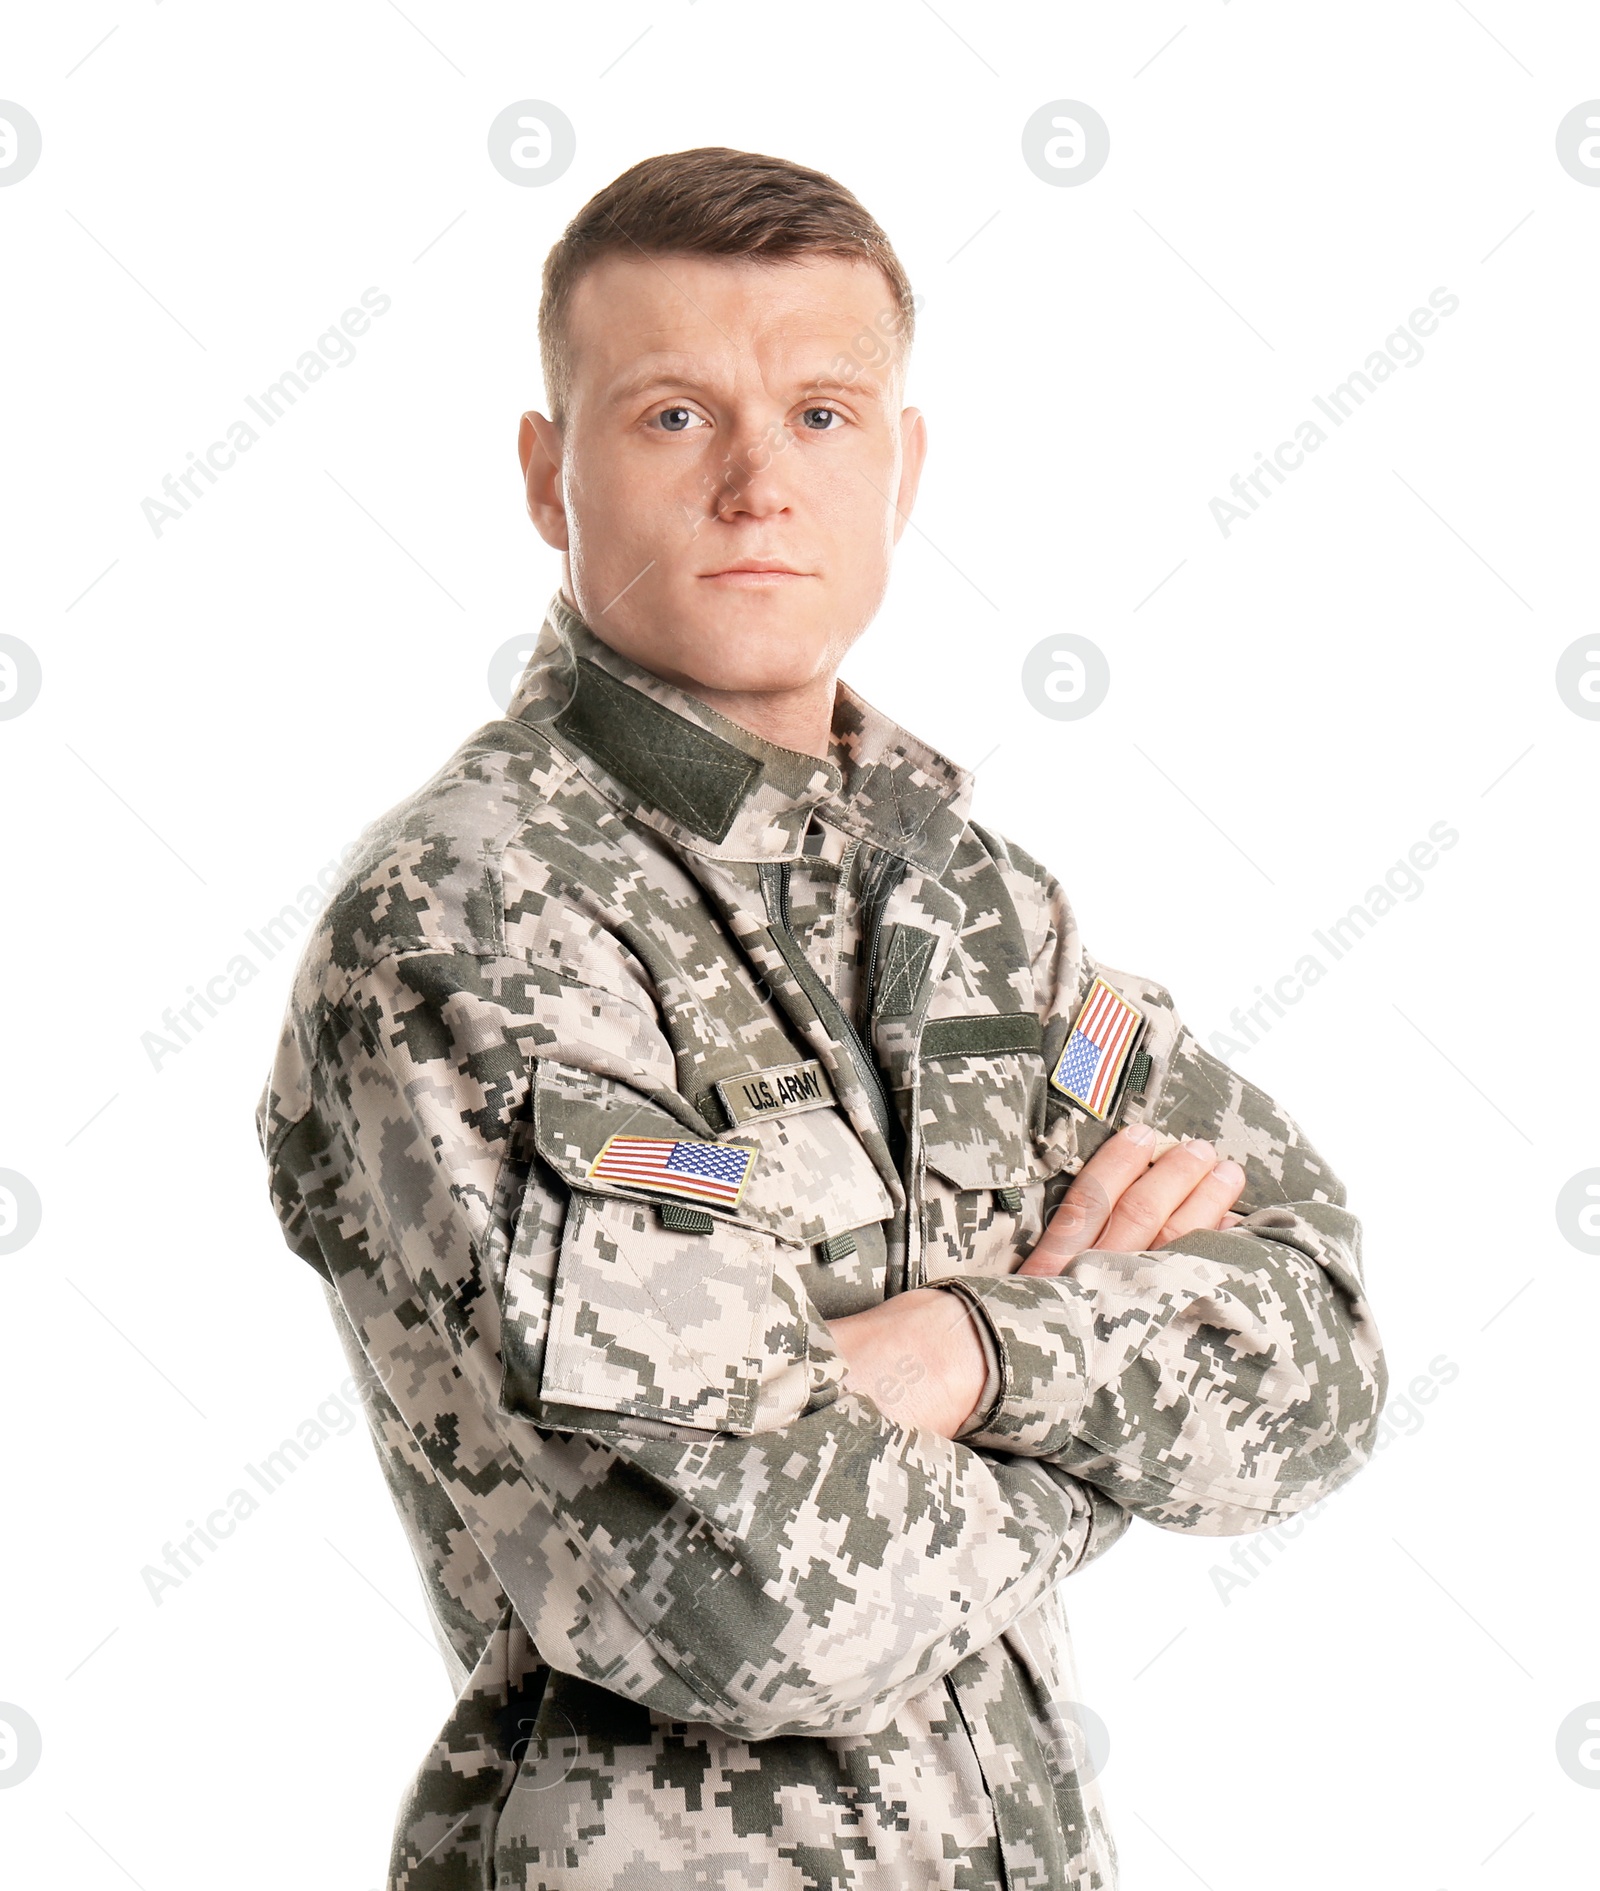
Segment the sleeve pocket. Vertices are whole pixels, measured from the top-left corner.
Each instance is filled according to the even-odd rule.
[[[768,1328],[781,1345],[787,1324],[774,1302],[774,1245],[773,1238],[727,1223],[704,1235],[674,1233],[658,1225],[654,1210],[633,1202],[575,1192],[561,1240],[541,1386],[543,1403],[656,1420],[694,1429],[752,1432],[766,1369],[787,1363],[767,1357]]]
[[[535,1078],[535,1144],[540,1159],[565,1186],[565,1204],[537,1189],[525,1195],[508,1254],[503,1293],[503,1407],[550,1429],[647,1433],[657,1426],[745,1434],[787,1424],[807,1406],[812,1390],[809,1304],[787,1245],[743,1216],[718,1214],[706,1234],[664,1227],[657,1202],[637,1192],[597,1189],[587,1178],[588,1162],[610,1133],[685,1138],[696,1133],[626,1087],[564,1066],[540,1065]]]

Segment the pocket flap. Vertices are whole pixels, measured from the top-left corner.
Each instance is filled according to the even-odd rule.
[[[643,1186],[591,1179],[590,1165],[612,1137],[620,1135],[715,1145],[716,1140],[624,1086],[569,1066],[540,1062],[534,1084],[533,1147],[570,1191],[563,1202],[545,1188],[527,1193],[510,1242],[502,1296],[502,1408],[552,1429],[612,1434],[664,1426],[745,1434],[791,1423],[811,1397],[810,1310],[792,1240],[779,1237],[745,1193],[730,1210],[699,1202],[714,1219],[707,1234],[670,1226],[658,1211],[678,1198]]]
[[[1031,1128],[1044,1082],[1044,1064],[1033,1054],[972,1055],[938,1050],[920,1063],[919,1122],[927,1165],[959,1189],[988,1189],[1026,1185],[1044,1172],[1033,1154]]]
[[[590,1167],[612,1135],[722,1144],[756,1151],[736,1203],[694,1197],[693,1204],[718,1220],[757,1229],[790,1243],[808,1245],[887,1218],[894,1206],[872,1160],[842,1113],[833,1107],[744,1123],[738,1130],[714,1137],[704,1125],[697,1129],[623,1085],[572,1066],[540,1060],[534,1080],[534,1137],[540,1155],[572,1189],[654,1203],[691,1197],[614,1179],[591,1180]],[[685,1118],[695,1119],[685,1103]]]
[[[671,1193],[590,1180],[590,1168],[612,1136],[624,1135],[673,1141],[716,1141],[704,1126],[690,1127],[696,1118],[685,1104],[685,1120],[640,1097],[636,1091],[612,1079],[600,1077],[575,1066],[540,1059],[535,1068],[533,1086],[534,1141],[540,1155],[570,1188],[658,1201]],[[736,1209],[731,1218],[741,1218]]]

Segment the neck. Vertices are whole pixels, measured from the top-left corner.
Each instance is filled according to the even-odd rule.
[[[677,686],[757,736],[779,747],[827,760],[829,754],[836,693],[836,676],[831,672],[797,689],[774,692],[729,692],[710,690],[688,681]]]

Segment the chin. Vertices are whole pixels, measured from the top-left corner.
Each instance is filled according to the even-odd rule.
[[[851,640],[839,637],[839,625],[855,600],[842,600],[830,592],[801,596],[756,589],[722,593],[680,577],[649,593],[643,583],[627,594],[624,608],[586,619],[602,640],[655,674],[693,690],[740,695],[771,695],[803,689],[830,673]]]
[[[733,632],[725,640],[696,636],[691,647],[680,651],[673,666],[687,682],[703,689],[734,694],[764,695],[794,691],[810,685],[828,668],[824,653],[809,647],[803,650],[751,650]]]
[[[753,594],[693,601],[697,607],[682,614],[670,639],[671,661],[680,674],[704,688],[739,693],[774,693],[805,688],[828,670],[834,646],[824,623],[813,621],[814,608],[801,615],[772,608],[778,600]]]

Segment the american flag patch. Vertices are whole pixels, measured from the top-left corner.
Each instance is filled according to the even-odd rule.
[[[1143,1014],[1098,977],[1088,993],[1050,1081],[1052,1085],[1101,1121],[1106,1119],[1114,1100],[1118,1084],[1144,1023]]]
[[[756,1153],[753,1148],[732,1144],[617,1135],[608,1139],[587,1170],[589,1181],[641,1188],[726,1208],[737,1205]]]

